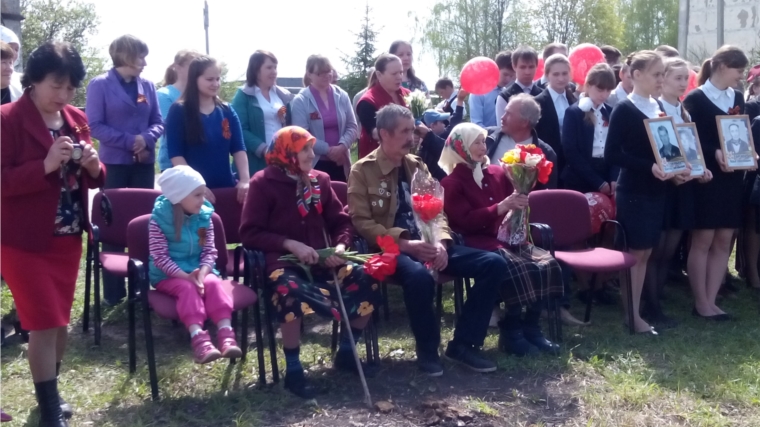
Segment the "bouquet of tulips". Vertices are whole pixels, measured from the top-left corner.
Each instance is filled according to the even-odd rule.
[[[400,253],[399,247],[391,236],[378,236],[376,242],[381,251],[380,253],[372,254],[360,254],[355,251],[346,251],[340,254],[336,254],[336,248],[327,248],[316,250],[319,256],[318,265],[325,267],[325,260],[330,257],[336,255],[342,259],[364,265],[364,271],[374,278],[380,281],[384,281],[386,277],[395,273],[397,263],[396,258]],[[301,267],[305,272],[311,283],[313,279],[309,266],[302,263],[295,255],[289,254],[279,258],[280,261],[285,261],[293,263]]]
[[[444,196],[444,190],[440,183],[427,173],[418,170],[413,177],[411,186],[412,198],[412,208],[416,222],[419,228],[422,240],[427,243],[435,245],[441,240],[440,232],[443,218]],[[430,265],[427,265],[429,270],[435,276],[437,273],[432,269]]]
[[[524,145],[517,144],[514,149],[507,151],[501,159],[501,163],[506,175],[518,193],[527,195],[535,185],[537,181],[544,184],[548,182],[553,166],[553,162],[547,160],[541,149],[534,144]],[[499,228],[497,238],[501,241],[509,245],[515,246],[524,244],[528,237],[528,208],[514,209],[508,212]]]

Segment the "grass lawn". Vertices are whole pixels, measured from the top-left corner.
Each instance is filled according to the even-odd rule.
[[[565,328],[564,353],[556,358],[517,359],[497,352],[497,333],[492,329],[485,346],[486,354],[498,361],[499,370],[493,375],[474,374],[446,363],[444,376],[433,380],[418,374],[413,363],[413,343],[398,290],[391,289],[391,322],[380,323],[379,331],[383,369],[377,378],[367,380],[374,399],[389,401],[396,407],[388,415],[364,409],[359,379],[330,370],[329,325],[311,316],[308,320],[302,346],[302,360],[316,383],[325,393],[309,403],[290,396],[280,385],[257,389],[255,352],[252,348],[247,362],[231,366],[224,360],[201,366],[192,363],[189,340],[183,330],[154,317],[153,321],[162,400],[151,402],[141,322],[138,314],[138,372],[133,376],[127,375],[126,312],[123,306],[106,312],[101,347],[93,346],[92,334],[81,333],[82,295],[79,291],[73,310],[69,351],[62,370],[60,392],[76,408],[72,426],[371,426],[457,425],[494,426],[760,426],[760,355],[757,296],[747,288],[722,300],[722,307],[738,316],[738,322],[710,323],[692,317],[688,287],[675,283],[667,289],[666,311],[682,322],[676,329],[666,331],[658,337],[629,336],[622,326],[621,306],[596,306],[589,328]],[[36,426],[37,411],[26,358],[26,345],[13,336],[2,350],[2,408],[15,418],[8,426]],[[453,305],[452,290],[447,288],[444,342],[451,338]],[[12,301],[6,287],[2,294],[2,314],[7,313]],[[583,306],[574,299],[574,311],[580,318]]]

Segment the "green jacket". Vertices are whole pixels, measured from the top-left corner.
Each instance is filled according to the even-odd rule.
[[[168,248],[168,255],[184,273],[190,273],[201,265],[204,246],[199,230],[203,229],[208,230],[211,224],[211,219],[214,209],[210,202],[206,201],[198,214],[190,215],[185,215],[181,231],[180,241],[176,239],[173,206],[164,195],[158,197],[154,205],[151,218],[156,222],[167,241]],[[156,265],[153,254],[149,260],[149,275],[150,281],[153,286],[169,277]],[[219,275],[218,271],[211,266],[214,274]],[[223,232],[222,229],[216,232]]]
[[[231,103],[232,107],[239,117],[243,133],[243,137],[246,148],[248,160],[250,177],[267,166],[263,156],[258,156],[256,152],[262,144],[268,145],[271,141],[265,141],[264,115],[256,96],[246,93],[243,88],[239,88],[236,92]],[[275,87],[278,94],[287,107],[286,124],[291,123],[290,102],[294,96],[284,89],[279,87]]]

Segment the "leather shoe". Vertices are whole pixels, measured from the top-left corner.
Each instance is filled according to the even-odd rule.
[[[534,355],[539,353],[538,349],[526,340],[522,330],[502,330],[500,332],[498,346],[500,350],[506,353],[521,357],[528,355]]]
[[[540,329],[535,327],[529,328],[525,327],[523,330],[524,339],[537,348],[538,348],[540,352],[556,355],[560,354],[560,349],[559,345],[550,341],[544,337]]]

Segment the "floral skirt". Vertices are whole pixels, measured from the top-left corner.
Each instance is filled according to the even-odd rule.
[[[549,252],[530,244],[525,244],[515,247],[497,249],[498,253],[507,261],[508,265],[507,275],[502,283],[501,296],[507,306],[514,305],[527,306],[540,300],[562,297],[564,292],[561,268],[557,260],[553,258]]]
[[[291,267],[274,270],[269,277],[273,291],[271,301],[276,310],[278,321],[283,324],[301,318],[305,314],[315,313],[323,317],[331,318],[340,321],[341,317],[337,294],[334,284],[333,276],[330,270],[322,268],[312,268],[311,273],[315,282],[310,282],[305,272],[300,267]],[[341,293],[346,310],[350,320],[371,314],[381,300],[381,296],[378,281],[365,273],[362,265],[348,263],[338,269],[338,275]]]

